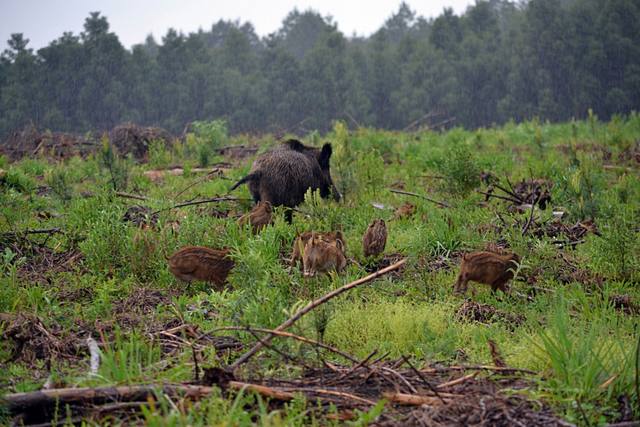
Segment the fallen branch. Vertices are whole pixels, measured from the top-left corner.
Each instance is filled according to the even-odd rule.
[[[475,378],[478,374],[478,372],[474,372],[472,373],[467,375],[448,382],[443,383],[439,384],[436,386],[438,389],[442,389],[455,385],[459,384],[471,379]]]
[[[458,371],[471,370],[480,370],[499,372],[519,372],[533,375],[537,375],[539,373],[527,369],[507,367],[501,367],[482,365],[474,365],[466,366],[459,365],[455,366],[452,366],[440,368],[424,368],[420,370],[420,372],[427,373],[433,373],[444,372],[454,370]]]
[[[29,229],[21,231],[9,232],[2,233],[3,236],[15,236],[19,235],[40,234],[46,234],[50,235],[58,233],[64,233],[58,226],[53,228],[43,229]]]
[[[253,199],[243,198],[239,198],[231,196],[224,196],[222,197],[216,197],[208,199],[197,200],[181,203],[168,208],[161,209],[152,213],[152,215],[158,214],[158,213],[170,210],[184,207],[209,203],[213,203],[227,201],[250,201]]]
[[[412,196],[422,198],[430,202],[434,203],[438,205],[446,208],[450,208],[451,206],[446,203],[432,199],[420,194],[389,188],[389,192],[400,194]]]
[[[212,331],[213,332],[226,330],[241,331],[245,331],[249,332],[252,331],[266,333],[279,336],[291,338],[305,343],[320,347],[339,355],[355,363],[358,362],[358,359],[338,349],[317,341],[301,336],[290,333],[291,332],[273,330],[269,329],[261,328],[234,326],[226,326],[224,327],[219,327]]]
[[[146,201],[150,199],[149,198],[145,196],[132,194],[118,191],[118,192],[114,193],[119,197],[133,199],[142,201]]]
[[[230,381],[228,384],[229,387],[238,390],[248,390],[260,394],[264,396],[283,401],[289,401],[294,398],[294,394],[286,391],[279,390],[266,386],[246,383],[235,381]]]
[[[196,180],[184,188],[176,194],[175,194],[174,198],[176,198],[181,195],[189,189],[202,182],[208,179],[214,175],[218,173],[220,173],[220,169],[216,168],[207,173],[206,175]]]
[[[37,409],[58,404],[63,408],[65,404],[74,403],[94,403],[118,401],[144,401],[148,398],[155,396],[157,391],[170,396],[184,396],[197,399],[212,393],[215,388],[206,386],[157,384],[155,385],[143,385],[93,388],[75,388],[53,389],[10,394],[0,397],[0,404],[5,405],[8,411],[13,414],[30,412]]]
[[[482,194],[488,197],[488,198],[492,198],[491,197],[503,200],[508,201],[515,204],[520,204],[520,200],[517,200],[510,197],[507,197],[499,195],[478,190],[477,193]]]
[[[522,235],[523,237],[526,233],[532,222],[535,208],[535,206],[539,201],[541,196],[539,193],[531,206],[530,216],[529,216],[528,220],[522,230]]]
[[[390,266],[341,287],[331,292],[316,300],[311,302],[275,329],[275,331],[281,331],[289,327],[306,314],[315,308],[323,304],[329,300],[349,290],[358,286],[369,282],[391,271],[393,271],[405,264],[406,259],[403,259]],[[245,363],[264,346],[263,342],[267,343],[273,338],[273,334],[262,342],[259,342],[255,345],[247,352],[239,358],[230,366],[231,370],[235,370],[241,365]]]
[[[436,397],[408,394],[402,393],[396,392],[398,393],[384,392],[383,397],[389,401],[395,403],[402,405],[418,406],[425,405],[434,406],[443,402]],[[444,401],[445,405],[448,402]]]
[[[403,356],[404,363],[405,363],[411,368],[413,372],[417,374],[418,376],[422,381],[442,402],[443,403],[445,403],[437,389],[429,382],[419,370],[415,368],[406,355]]]

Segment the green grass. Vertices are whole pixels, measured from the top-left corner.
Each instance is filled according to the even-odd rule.
[[[409,134],[368,129],[351,131],[339,122],[329,135],[310,134],[307,142],[333,141],[332,174],[345,199],[339,204],[309,195],[290,226],[277,208],[275,224],[255,236],[233,220],[251,207],[247,202],[195,206],[172,210],[162,210],[182,201],[225,194],[233,181],[211,178],[174,197],[202,176],[189,171],[224,159],[215,155],[215,146],[260,143],[262,152],[275,142],[273,138],[227,137],[224,123],[204,124],[184,144],[169,148],[152,143],[148,165],[118,157],[107,145],[93,157],[55,162],[40,158],[2,164],[7,173],[0,181],[0,233],[59,227],[65,234],[29,236],[56,252],[79,249],[85,261],[63,272],[39,271],[39,280],[19,274],[31,260],[26,247],[15,248],[3,233],[0,257],[0,312],[36,314],[49,329],[84,340],[89,330],[97,341],[106,341],[99,375],[88,376],[88,362],[53,360],[50,373],[67,385],[92,386],[193,379],[192,349],[186,347],[166,354],[152,333],[185,321],[205,331],[228,325],[277,326],[307,302],[366,274],[360,238],[373,218],[385,218],[389,232],[386,253],[399,253],[409,258],[401,277],[389,276],[337,298],[300,320],[291,331],[325,342],[362,358],[375,350],[390,357],[410,356],[417,364],[431,362],[492,364],[487,341],[494,340],[509,365],[540,372],[528,393],[551,404],[559,415],[579,424],[599,425],[617,419],[617,399],[625,394],[638,409],[637,376],[638,317],[614,309],[609,298],[624,293],[640,304],[640,235],[640,184],[638,163],[623,156],[640,137],[640,116],[634,114],[604,123],[593,120],[560,124],[529,122],[488,129]],[[551,206],[565,211],[567,224],[593,218],[602,236],[588,234],[575,250],[563,249],[564,256],[584,271],[582,276],[566,277],[567,266],[550,237],[521,236],[521,225],[528,215],[509,211],[496,199],[486,205],[478,192],[480,171],[490,171],[504,182],[541,177],[553,182]],[[275,410],[259,397],[244,393],[230,397],[217,393],[198,404],[183,409],[161,396],[140,415],[147,425],[327,425],[313,415],[313,403],[297,399]],[[455,314],[465,299],[453,295],[458,252],[479,249],[498,239],[508,244],[523,260],[511,294],[492,294],[487,287],[478,286],[474,300],[523,319],[518,325],[500,319],[487,323],[467,322]],[[348,257],[355,259],[341,275],[307,280],[284,263],[297,231],[339,229],[345,234]],[[230,289],[218,293],[199,283],[187,286],[168,273],[165,257],[186,244],[230,248],[238,264],[229,277]],[[19,360],[0,371],[3,393],[39,389],[49,374],[44,359],[32,366]],[[117,197],[114,190],[143,194],[150,199],[142,203],[159,212],[159,230],[141,231],[121,219],[128,206],[142,202]],[[260,367],[259,375],[296,375],[299,370],[282,363],[281,357],[265,350],[251,364]],[[294,341],[274,340],[278,349],[318,362],[313,350]],[[152,181],[144,171],[175,164],[184,165],[185,174]],[[451,205],[444,209],[424,199],[393,194],[386,189],[393,184]],[[222,366],[231,360],[208,349],[201,354],[202,366]],[[413,218],[393,219],[393,210],[408,201],[417,206]],[[234,181],[246,173],[252,159],[245,160],[225,174]],[[365,426],[384,408],[378,406],[352,423]],[[521,296],[533,292],[526,278],[535,273],[537,290],[532,302]],[[6,360],[11,353],[10,341],[0,342],[0,360]],[[209,214],[211,207],[231,213],[227,219]],[[551,220],[551,209],[535,212],[543,220]],[[239,339],[252,344],[252,335],[238,332]],[[601,285],[583,278],[600,275]],[[249,197],[245,186],[233,194]],[[156,295],[148,305],[140,295]]]

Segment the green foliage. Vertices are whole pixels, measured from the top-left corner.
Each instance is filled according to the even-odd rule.
[[[68,201],[72,198],[73,192],[71,185],[71,179],[69,169],[62,167],[57,167],[50,171],[46,178],[46,182],[51,188],[54,194],[64,202]]]
[[[452,145],[445,152],[437,165],[439,171],[445,178],[445,184],[450,192],[465,195],[479,185],[480,173],[481,171],[475,156],[465,143],[452,141]]]
[[[595,120],[560,124],[532,121],[491,129],[404,133],[366,129],[351,131],[339,122],[328,136],[316,132],[304,139],[317,145],[328,140],[334,144],[333,172],[336,183],[348,190],[347,202],[328,201],[309,191],[290,224],[284,221],[284,208],[274,208],[274,223],[255,235],[235,219],[250,209],[250,201],[231,201],[167,209],[180,201],[225,193],[231,182],[215,175],[202,179],[188,170],[197,162],[197,148],[208,143],[194,133],[187,134],[186,143],[169,152],[156,147],[154,164],[127,164],[130,191],[148,196],[147,201],[117,197],[106,162],[126,161],[107,151],[89,159],[73,158],[58,164],[41,159],[24,160],[7,166],[21,181],[32,182],[28,192],[5,186],[0,193],[0,312],[36,315],[63,345],[94,331],[104,353],[99,376],[87,375],[86,363],[67,363],[67,358],[54,358],[50,368],[43,359],[10,361],[0,373],[0,380],[11,392],[41,390],[45,369],[68,385],[86,386],[193,381],[192,330],[202,337],[194,347],[200,367],[224,367],[237,358],[235,351],[217,351],[205,341],[228,333],[250,347],[256,340],[250,333],[217,329],[226,326],[276,327],[311,301],[402,256],[408,259],[403,268],[345,293],[308,313],[290,328],[291,333],[317,339],[363,359],[374,350],[394,358],[407,355],[418,366],[435,363],[483,365],[493,363],[486,340],[493,339],[509,366],[537,371],[522,392],[552,407],[557,414],[577,424],[614,422],[619,415],[617,398],[625,394],[636,409],[635,380],[637,317],[626,303],[640,304],[640,293],[637,287],[640,253],[637,224],[640,183],[628,164],[628,142],[640,139],[640,119],[634,114],[605,124]],[[182,405],[158,393],[138,421],[153,425],[326,425],[326,409],[302,398],[273,406],[248,391],[231,395],[215,391],[196,405]],[[509,293],[492,293],[488,285],[470,284],[475,293],[462,298],[452,293],[462,253],[482,249],[490,242],[502,244],[522,257]],[[486,202],[474,191],[480,169],[511,180],[544,178],[553,182],[551,209],[535,211],[534,232],[522,236],[522,222],[528,215],[512,211],[509,202],[493,199]],[[308,279],[288,262],[295,235],[306,230],[339,230],[343,232],[349,261],[345,271]],[[203,282],[183,283],[170,274],[165,257],[187,244],[229,249],[235,265],[222,292]],[[586,233],[574,250],[557,246],[559,238],[538,234],[537,227],[553,225],[555,209],[570,213],[562,221],[567,227],[592,215],[600,234]],[[301,367],[285,361],[278,352],[263,349],[241,373],[267,377],[300,377]],[[340,356],[297,341],[277,337],[269,346],[313,366],[345,363]],[[386,250],[379,260],[363,262],[362,235],[373,218],[384,218],[388,229]],[[135,203],[159,212],[158,225],[144,229],[122,219],[125,211]],[[169,160],[187,165],[187,173],[152,181],[144,172]],[[352,425],[372,424],[388,413],[382,402],[364,412],[356,412]],[[425,199],[389,192],[387,188],[402,188],[451,205],[446,208]],[[0,359],[9,360],[14,347],[13,340],[0,340]],[[415,205],[415,214],[398,219],[394,212],[407,201]],[[469,300],[476,302],[495,316],[468,315]],[[241,176],[254,160],[247,157],[229,176]],[[269,136],[257,140],[261,151],[271,148],[277,139]],[[64,234],[19,233],[58,226]],[[53,194],[35,191],[42,180],[54,188]],[[249,144],[249,136],[230,139],[229,145]],[[111,418],[94,421],[99,424],[117,423]],[[438,43],[452,43],[440,33]],[[60,410],[56,420],[68,415]]]
[[[122,191],[126,190],[129,180],[129,176],[130,162],[126,159],[118,155],[116,147],[110,143],[106,135],[102,140],[101,150],[99,153],[99,162],[102,167],[107,170],[110,185],[114,191]]]
[[[615,396],[626,395],[633,396],[635,368],[635,347],[621,345],[621,340],[632,338],[622,336],[620,331],[616,331],[615,319],[599,316],[597,321],[577,325],[569,319],[567,304],[560,299],[554,311],[550,317],[549,326],[539,333],[533,343],[538,350],[537,356],[553,372],[545,386],[568,403],[581,402],[597,403],[602,395]],[[585,415],[578,413],[582,409],[571,406],[569,412],[576,421]],[[597,407],[584,405],[588,408],[595,409]]]
[[[160,140],[153,140],[149,145],[148,153],[149,163],[150,166],[157,169],[162,169],[166,168],[171,165],[172,158],[171,153],[165,145],[164,141]]]

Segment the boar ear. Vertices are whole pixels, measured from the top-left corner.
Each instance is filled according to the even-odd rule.
[[[283,145],[287,146],[289,149],[300,152],[304,150],[305,148],[304,144],[300,141],[295,139],[290,139],[284,142],[283,141]]]
[[[318,157],[318,162],[320,166],[324,169],[329,167],[329,161],[332,154],[332,147],[330,143],[325,143],[322,148],[320,153]]]
[[[342,240],[343,239],[337,239],[336,242],[336,246],[340,251],[344,252],[344,244]]]

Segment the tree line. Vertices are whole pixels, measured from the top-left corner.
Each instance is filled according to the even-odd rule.
[[[633,0],[531,0],[522,4],[501,0],[478,1],[459,17],[449,8],[433,20],[420,17],[403,2],[377,32],[368,37],[346,37],[332,20],[313,11],[291,11],[276,32],[260,39],[250,23],[220,20],[209,28],[185,35],[170,28],[159,43],[151,37],[127,50],[109,27],[108,18],[97,12],[90,13],[80,34],[66,33],[35,53],[23,34],[13,34],[0,58],[0,136],[30,124],[44,129],[78,132],[109,129],[124,121],[164,127],[178,133],[193,120],[225,119],[232,132],[277,132],[299,128],[326,130],[336,118],[356,125],[395,129],[442,120],[471,128],[536,117],[557,122],[585,116],[590,108],[602,119],[640,107],[640,2]]]

